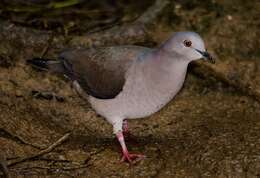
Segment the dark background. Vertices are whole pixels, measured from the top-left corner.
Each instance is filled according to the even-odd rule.
[[[0,0],[0,7],[0,162],[2,166],[8,164],[9,172],[12,177],[118,177],[260,177],[260,161],[260,49],[260,3],[256,0],[249,1],[235,0],[179,0],[175,1],[159,0],[155,1],[115,0],[66,0],[62,1],[40,0]],[[147,158],[130,167],[126,163],[119,164],[120,148],[112,133],[112,128],[104,119],[96,115],[87,102],[79,98],[66,79],[46,73],[37,72],[26,65],[25,61],[33,57],[42,57],[55,58],[59,52],[67,48],[81,46],[86,47],[129,44],[156,47],[176,31],[196,31],[202,36],[210,53],[216,58],[217,63],[213,65],[201,61],[192,64],[183,89],[178,96],[161,111],[146,119],[130,121],[130,129],[135,138],[127,142],[132,151],[144,153]],[[72,133],[66,141],[47,154],[11,165],[16,160],[39,152],[53,143],[68,132]]]

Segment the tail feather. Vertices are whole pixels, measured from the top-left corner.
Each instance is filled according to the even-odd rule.
[[[26,61],[27,63],[40,70],[48,71],[58,73],[64,73],[64,65],[63,67],[62,61],[52,59],[38,58],[32,58],[34,59],[30,59]]]
[[[43,70],[48,70],[49,68],[48,64],[50,60],[49,59],[37,58],[32,58],[34,59],[30,59],[26,61],[27,63],[28,64],[29,64],[38,69]]]

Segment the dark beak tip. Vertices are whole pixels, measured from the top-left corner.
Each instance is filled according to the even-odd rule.
[[[211,59],[210,62],[212,64],[216,64],[216,61],[213,59]]]
[[[204,52],[204,56],[203,54],[204,58],[206,58],[210,63],[215,64],[215,60],[208,52]]]
[[[216,62],[214,58],[210,55],[208,57],[209,62],[213,64],[217,63]]]
[[[203,58],[208,60],[210,63],[215,64],[215,59],[206,51],[201,51],[197,49],[195,49],[196,51],[200,53],[203,57]]]

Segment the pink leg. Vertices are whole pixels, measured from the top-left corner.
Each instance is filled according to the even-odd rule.
[[[123,158],[122,156],[121,162],[127,161],[126,162],[132,163],[133,159],[140,160],[144,158],[145,156],[141,154],[131,154],[129,153],[124,140],[124,136],[122,132],[120,131],[116,134],[118,141],[119,141],[122,148]]]
[[[123,133],[126,134],[131,133],[129,131],[128,124],[127,120],[123,120],[123,124],[122,129],[123,127]]]
[[[127,120],[125,120],[127,119],[123,120],[123,122],[122,126],[124,138],[128,141],[133,141],[131,142],[137,143],[137,142],[134,136],[131,134],[129,129]]]

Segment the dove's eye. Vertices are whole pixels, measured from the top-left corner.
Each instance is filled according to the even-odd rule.
[[[186,47],[190,47],[192,44],[192,42],[188,40],[186,40],[183,42]]]

